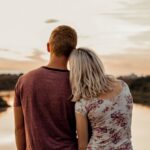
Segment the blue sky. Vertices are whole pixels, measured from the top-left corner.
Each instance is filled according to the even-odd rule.
[[[102,60],[106,68],[106,71],[111,74],[120,75],[135,73],[139,75],[145,75],[150,74],[150,34],[150,0],[104,0],[106,1],[98,0],[62,0],[64,1],[56,0],[10,0],[2,0],[0,3],[0,65],[0,72],[26,72],[39,66],[47,64],[50,55],[46,51],[46,43],[52,30],[57,26],[61,24],[66,24],[75,28],[78,34],[78,46],[89,47],[96,51]]]

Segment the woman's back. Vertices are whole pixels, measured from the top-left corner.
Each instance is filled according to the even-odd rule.
[[[92,100],[85,100],[83,99],[77,102],[76,103],[76,112],[82,113],[83,115],[87,115],[88,118],[92,129],[92,135],[89,142],[87,149],[90,150],[132,150],[132,145],[130,140],[131,136],[131,122],[132,112],[133,102],[131,94],[127,84],[125,82],[121,81],[122,88],[121,92],[112,98],[110,99],[101,99],[96,98]]]

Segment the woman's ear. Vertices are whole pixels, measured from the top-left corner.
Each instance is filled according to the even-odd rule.
[[[47,44],[47,51],[50,52],[51,51],[49,41]]]

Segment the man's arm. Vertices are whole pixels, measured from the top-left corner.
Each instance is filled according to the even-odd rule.
[[[26,150],[26,141],[25,134],[24,119],[23,114],[21,106],[17,106],[19,107],[14,107],[14,113],[15,127],[15,132],[16,142],[17,150]]]
[[[80,113],[76,112],[76,123],[78,138],[78,150],[86,150],[88,143],[88,121],[86,115],[84,115]]]

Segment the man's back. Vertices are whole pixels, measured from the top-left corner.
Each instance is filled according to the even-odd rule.
[[[44,67],[41,67],[21,77],[16,87],[15,106],[22,106],[25,124],[26,136],[27,146],[27,150],[73,150],[77,150],[76,137],[75,119],[74,112],[74,103],[70,102],[71,94],[71,90],[69,82],[69,72],[66,70],[61,70]]]

